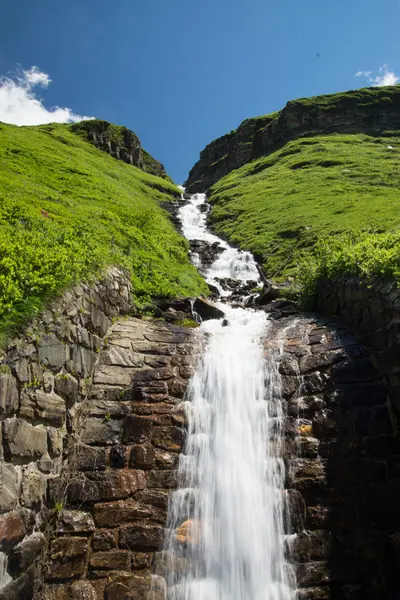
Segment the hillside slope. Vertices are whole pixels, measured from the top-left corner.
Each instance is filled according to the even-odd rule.
[[[237,129],[209,144],[200,154],[200,160],[195,164],[190,172],[186,185],[187,192],[205,192],[215,183],[230,172],[253,160],[269,154],[281,148],[290,141],[307,136],[336,133],[365,133],[369,135],[379,135],[388,131],[400,130],[400,86],[389,86],[380,88],[367,88],[341,93],[300,99],[288,102],[283,110],[264,116],[245,120]]]
[[[218,179],[207,191],[212,208],[209,218],[214,230],[233,243],[256,254],[269,277],[283,278],[298,276],[298,262],[321,274],[322,263],[329,274],[344,273],[393,276],[397,273],[400,256],[398,233],[400,225],[400,85],[301,100],[289,103],[281,113],[245,122],[250,138],[247,143],[249,147],[246,163],[239,168],[230,169],[237,158],[239,145],[234,143],[226,156],[227,142],[221,138],[209,145],[193,170],[201,184],[192,183],[192,189],[199,185],[204,190],[205,182]],[[222,165],[219,175],[229,167],[229,172],[219,179],[216,169],[206,165],[205,158]],[[227,135],[231,141],[238,131]],[[277,134],[267,140],[267,132]],[[247,144],[242,134],[242,146]],[[254,158],[261,151],[265,155]],[[263,150],[259,144],[264,139]],[[294,139],[284,142],[285,137]],[[352,129],[360,133],[349,133]]]
[[[155,297],[196,295],[205,289],[205,284],[188,260],[187,243],[176,231],[160,204],[171,201],[179,195],[179,190],[169,181],[148,174],[97,149],[74,132],[72,126],[55,124],[32,127],[18,127],[0,123],[0,329],[14,324],[40,306],[42,300],[75,282],[97,273],[110,264],[125,266],[130,273],[137,302],[142,304]]]

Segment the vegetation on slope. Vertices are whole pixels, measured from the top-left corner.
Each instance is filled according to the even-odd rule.
[[[0,330],[12,326],[40,306],[43,300],[75,282],[101,272],[109,264],[125,266],[130,272],[136,301],[143,304],[155,297],[174,297],[182,295],[196,295],[205,290],[205,284],[188,260],[187,243],[175,230],[159,202],[170,202],[179,192],[174,185],[115,159],[97,149],[72,132],[69,125],[52,124],[35,127],[17,127],[0,122]]]
[[[310,304],[312,301],[318,280],[325,277],[332,278],[343,275],[357,276],[368,282],[377,278],[400,281],[400,229],[395,232],[383,233],[372,233],[356,231],[320,240],[312,253],[305,253],[301,256],[297,276],[298,281],[301,285],[303,300]]]
[[[347,271],[363,273],[395,272],[396,251],[391,253],[392,269],[386,264],[380,268],[373,257],[379,248],[383,249],[387,241],[380,242],[379,234],[396,230],[400,224],[400,136],[399,132],[379,137],[373,137],[361,134],[331,134],[299,139],[288,143],[281,149],[231,172],[212,187],[209,194],[212,205],[211,220],[214,229],[232,242],[253,252],[262,260],[267,276],[282,278],[296,275],[300,251],[304,262],[308,262],[311,256],[322,256],[320,242],[333,240],[334,236],[356,230],[376,234],[375,237],[357,237],[352,260],[345,251],[342,259],[338,259],[335,268],[331,262],[328,270],[331,274]],[[342,237],[334,241],[336,253],[339,245],[345,249],[349,244],[349,237]],[[399,239],[397,234],[391,239],[394,247]]]

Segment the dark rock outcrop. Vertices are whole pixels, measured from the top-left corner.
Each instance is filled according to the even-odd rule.
[[[115,125],[103,120],[94,119],[80,122],[70,126],[72,131],[80,135],[99,149],[109,154],[118,160],[137,167],[146,172],[167,179],[169,179],[164,166],[143,149],[139,139],[135,133],[125,127]]]
[[[400,85],[381,88],[368,88],[344,93],[297,100],[289,102],[282,111],[263,117],[244,120],[238,129],[210,143],[200,154],[200,159],[193,167],[185,184],[188,192],[205,192],[217,181],[232,171],[253,160],[269,154],[282,147],[288,142],[301,137],[335,133],[361,133],[376,135],[400,129]]]

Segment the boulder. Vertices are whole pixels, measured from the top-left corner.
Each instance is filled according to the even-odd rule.
[[[193,308],[196,313],[200,316],[203,321],[213,319],[221,319],[225,317],[225,313],[219,308],[211,301],[201,297],[197,297],[193,304]]]

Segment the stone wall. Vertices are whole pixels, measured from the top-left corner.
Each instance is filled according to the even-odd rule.
[[[182,415],[177,408],[191,372],[192,345],[187,330],[159,321],[122,317],[133,310],[130,281],[122,271],[111,268],[103,281],[79,286],[48,307],[15,342],[10,344],[0,363],[0,416],[1,420],[0,505],[0,600],[40,598],[59,600],[66,598],[86,599],[123,598],[122,591],[134,581],[135,599],[147,587],[152,553],[160,541],[165,515],[168,489],[174,482],[174,466],[183,440]]]
[[[377,282],[369,286],[356,278],[345,277],[334,280],[321,280],[318,285],[317,296],[317,307],[322,314],[335,315],[366,345],[371,349],[371,354],[375,365],[384,375],[390,391],[392,412],[397,418],[400,414],[400,290],[395,282]]]
[[[266,353],[276,352],[276,340],[283,328],[285,341],[280,361],[283,396],[286,406],[287,520],[287,534],[296,534],[288,539],[288,550],[296,567],[300,600],[339,600],[398,599],[398,584],[396,574],[400,566],[400,514],[398,510],[398,500],[400,493],[400,441],[396,434],[396,421],[393,416],[387,385],[381,373],[374,365],[375,357],[338,323],[332,320],[300,317],[294,320],[284,319],[276,323],[265,343]]]

